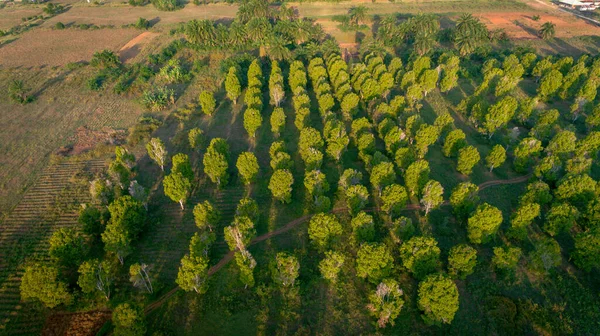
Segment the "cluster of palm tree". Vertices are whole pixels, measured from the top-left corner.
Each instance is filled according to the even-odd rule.
[[[305,18],[299,19],[295,9],[283,5],[277,9],[272,9],[264,5],[264,1],[255,0],[246,2],[240,7],[237,18],[229,26],[222,24],[216,24],[210,20],[192,20],[185,26],[184,33],[188,41],[198,48],[205,49],[246,50],[259,48],[262,56],[267,55],[272,59],[279,60],[291,58],[291,49],[312,39],[321,41],[325,35],[320,25],[315,25],[313,21]]]
[[[478,19],[469,14],[462,14],[456,22],[456,26],[453,33],[453,41],[461,56],[465,56],[475,51],[476,49],[489,41],[489,33],[487,27]]]
[[[437,43],[440,30],[440,25],[439,21],[434,15],[426,14],[420,14],[399,23],[396,16],[391,16],[384,18],[381,22],[376,35],[376,41],[371,42],[372,46],[380,48],[384,45],[392,48],[400,47],[404,42],[413,46],[418,54],[421,55],[428,53]]]

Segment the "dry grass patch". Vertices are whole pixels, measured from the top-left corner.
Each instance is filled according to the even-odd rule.
[[[22,23],[22,18],[26,17],[35,16],[39,15],[43,13],[41,8],[16,6],[14,7],[9,7],[0,9],[0,30],[7,30]]]
[[[22,35],[19,39],[0,48],[0,66],[13,67],[56,66],[91,59],[94,52],[105,49],[118,50],[128,41],[137,35],[140,31],[133,29],[108,29],[84,31],[84,30],[68,29],[64,30],[40,30],[30,31]]]
[[[52,27],[58,22],[78,24],[112,25],[119,26],[134,23],[141,17],[151,20],[158,27],[182,22],[186,22],[195,19],[208,19],[233,18],[237,12],[237,5],[219,4],[213,4],[197,6],[190,4],[179,10],[171,12],[158,11],[153,6],[149,5],[141,7],[121,6],[92,6],[81,3],[76,5],[68,11],[50,19],[44,25],[44,27]]]

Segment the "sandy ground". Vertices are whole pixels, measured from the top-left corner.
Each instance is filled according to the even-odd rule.
[[[90,60],[94,53],[103,49],[118,50],[126,43],[139,34],[139,30],[133,29],[108,29],[90,30],[67,29],[63,30],[33,30],[23,34],[16,40],[0,48],[0,66],[11,67],[54,66],[58,66],[77,61]]]
[[[133,59],[141,50],[143,45],[144,45],[156,37],[161,34],[150,32],[144,32],[139,35],[131,40],[122,47],[119,51],[119,57],[121,61],[125,63],[129,60]]]

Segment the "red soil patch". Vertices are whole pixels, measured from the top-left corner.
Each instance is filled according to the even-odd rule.
[[[553,22],[556,26],[556,37],[563,38],[586,35],[596,35],[600,34],[600,27],[594,25],[567,13],[562,13],[555,10],[552,14],[539,12],[540,20],[534,21],[531,13],[514,12],[504,13],[489,13],[477,15],[487,26],[489,30],[502,29],[512,38],[520,39],[527,38],[538,38],[537,33],[543,23],[548,22]]]
[[[47,336],[88,336],[96,335],[100,329],[111,317],[111,311],[88,311],[90,312],[74,313],[59,313],[49,316],[46,322],[41,334]]]
[[[150,32],[144,32],[139,35],[131,40],[122,47],[119,51],[119,57],[121,62],[125,62],[137,56],[141,50],[141,46],[145,44],[160,34],[156,33]]]

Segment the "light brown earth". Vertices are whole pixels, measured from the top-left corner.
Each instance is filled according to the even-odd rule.
[[[22,23],[22,18],[27,17],[34,16],[42,14],[42,9],[38,8],[20,7],[10,8],[6,7],[0,11],[0,30],[7,30]]]

